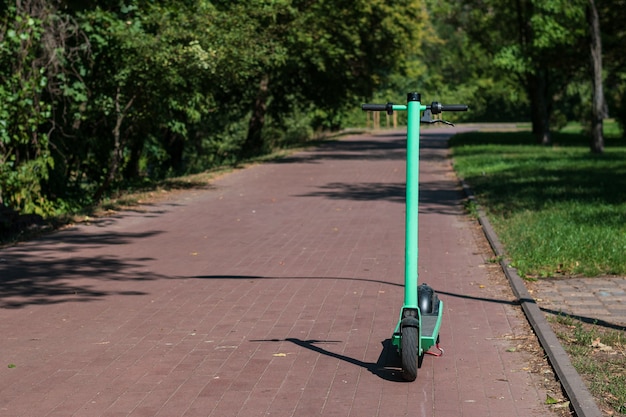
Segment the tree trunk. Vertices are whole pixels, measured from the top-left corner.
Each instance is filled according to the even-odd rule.
[[[590,32],[590,52],[592,72],[592,85],[593,89],[592,110],[590,151],[594,153],[600,153],[604,152],[603,120],[607,115],[607,107],[603,92],[602,69],[602,47],[599,16],[595,5],[594,0],[589,0],[587,7],[587,20]]]
[[[144,141],[142,140],[135,139],[128,145],[129,149],[129,158],[127,163],[124,169],[124,177],[128,179],[134,179],[139,177],[140,173],[140,162],[143,151]]]
[[[267,108],[267,102],[269,90],[268,88],[269,82],[269,74],[264,74],[259,83],[259,87],[253,109],[249,124],[248,134],[246,140],[243,145],[240,153],[242,157],[248,157],[256,155],[262,152],[263,148],[262,130],[264,125]]]
[[[531,102],[531,109],[532,131],[536,138],[537,143],[543,145],[551,145],[550,125],[549,121],[550,113],[550,109],[548,104],[549,96],[545,71],[540,69],[535,73],[529,75],[528,85]]]
[[[99,201],[115,179],[122,163],[124,146],[122,142],[121,129],[123,121],[135,98],[135,95],[128,101],[123,110],[121,109],[120,104],[121,93],[118,87],[115,99],[116,118],[116,122],[112,132],[114,141],[114,146],[109,163],[108,172],[103,182],[94,195],[94,200]]]
[[[169,128],[165,133],[165,141],[167,152],[169,156],[169,164],[172,169],[176,172],[180,172],[183,167],[183,158],[185,143],[184,137],[171,131]]]

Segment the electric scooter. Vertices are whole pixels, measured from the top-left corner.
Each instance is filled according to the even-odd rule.
[[[434,101],[428,106],[421,103],[421,97],[419,93],[412,92],[407,95],[407,105],[385,104],[362,104],[362,111],[385,111],[390,115],[395,111],[407,111],[406,198],[405,243],[405,265],[404,304],[400,312],[400,317],[392,337],[392,345],[396,347],[401,358],[403,379],[413,381],[417,378],[418,368],[425,353],[434,346],[439,347],[439,331],[441,326],[443,310],[443,303],[432,288],[426,284],[418,285],[418,224],[420,123],[432,124],[437,123],[452,125],[452,123],[431,117],[445,111],[468,111],[468,105],[444,105]]]

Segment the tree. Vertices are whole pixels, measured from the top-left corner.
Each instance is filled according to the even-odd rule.
[[[417,86],[431,97],[446,102],[462,102],[470,104],[471,112],[454,114],[446,117],[467,118],[477,121],[511,121],[526,117],[529,101],[525,96],[526,91],[518,78],[512,77],[510,73],[494,65],[495,47],[492,52],[485,47],[506,43],[501,39],[504,34],[484,29],[484,33],[479,42],[473,37],[476,24],[481,24],[484,15],[460,2],[443,2],[432,0],[427,3],[430,16],[429,22],[432,26],[427,29],[429,35],[413,60],[411,74],[405,78],[393,75],[394,90],[403,91]]]
[[[608,112],[604,96],[603,85],[602,58],[602,44],[600,26],[600,21],[594,0],[588,0],[586,14],[589,27],[590,51],[592,74],[592,89],[593,93],[591,125],[591,137],[590,148],[592,153],[602,153],[604,149],[603,124],[603,119],[606,117]]]
[[[182,169],[185,143],[191,136],[190,132],[214,106],[212,80],[216,78],[216,65],[211,52],[210,44],[201,41],[204,26],[211,21],[212,9],[205,1],[156,3],[136,1],[121,7],[102,8],[97,6],[79,10],[77,16],[89,39],[92,51],[85,81],[88,99],[80,107],[82,121],[76,135],[84,139],[76,149],[82,149],[83,154],[74,170],[83,172],[96,185],[92,195],[97,201],[116,183],[137,178],[140,173],[140,166],[149,166],[154,179]]]
[[[615,117],[622,127],[623,132],[626,132],[626,55],[623,47],[626,42],[626,30],[623,23],[626,19],[626,8],[623,0],[615,0],[611,1],[596,2],[601,27],[602,35],[603,69],[606,75],[604,92],[608,105],[611,109],[611,115]]]
[[[472,40],[480,45],[487,54],[493,57],[494,69],[507,74],[523,87],[526,93],[534,133],[539,143],[546,144],[550,143],[550,125],[557,98],[562,96],[571,79],[581,73],[580,60],[586,60],[586,56],[580,52],[585,38],[584,21],[584,6],[580,0],[574,2],[563,0],[517,0],[513,2],[506,0],[473,0],[460,6],[466,15],[464,27]]]
[[[216,163],[234,163],[242,155],[254,155],[267,149],[289,126],[304,127],[303,131],[340,128],[342,108],[354,107],[395,74],[410,75],[408,64],[415,57],[424,37],[427,13],[421,0],[399,0],[391,4],[385,0],[261,0],[253,2],[241,0],[127,0],[123,2],[62,0],[0,0],[5,12],[0,20],[0,202],[21,210],[51,213],[58,207],[67,208],[89,205],[115,190],[116,186],[138,181],[150,181],[170,175],[204,169]]]
[[[408,59],[420,46],[427,17],[423,4],[416,0],[397,1],[392,5],[383,0],[324,0],[316,2],[296,1],[275,2],[273,8],[263,8],[246,14],[259,17],[261,31],[255,37],[264,41],[263,51],[270,49],[271,59],[262,58],[264,71],[255,75],[253,85],[258,86],[251,100],[252,111],[247,138],[242,147],[243,154],[255,153],[264,147],[262,132],[266,112],[275,116],[288,112],[290,107],[303,108],[314,106],[320,115],[325,114],[326,118],[318,121],[322,126],[334,128],[333,116],[338,113],[347,102],[353,103],[354,97],[370,97],[380,81],[392,73],[405,71]],[[248,9],[262,7],[257,5],[247,5]]]
[[[46,100],[45,93],[50,77],[56,76],[55,65],[55,48],[57,44],[54,35],[54,9],[42,0],[31,0],[10,4],[2,4],[6,11],[0,18],[0,205],[8,205],[16,209],[45,214],[49,211],[49,203],[41,194],[41,183],[47,179],[53,163],[50,153],[49,132],[44,131],[50,118],[51,106],[50,101]]]

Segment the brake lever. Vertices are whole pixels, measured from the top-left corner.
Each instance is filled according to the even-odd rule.
[[[442,119],[433,119],[432,117],[432,113],[430,109],[428,109],[424,111],[423,115],[420,120],[421,123],[432,124],[439,123],[443,123],[447,125],[454,126],[454,124],[448,121],[446,121]]]

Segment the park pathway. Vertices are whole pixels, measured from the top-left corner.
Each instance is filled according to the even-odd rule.
[[[456,129],[425,129],[422,143],[420,227],[420,281],[433,285],[446,305],[440,341],[446,353],[441,357],[426,355],[415,383],[401,382],[397,358],[388,345],[402,302],[404,227],[404,135],[399,131],[353,136],[274,162],[238,170],[213,181],[207,188],[174,193],[160,202],[101,218],[0,251],[0,416],[20,417],[161,416],[336,416],[537,417],[551,415],[540,378],[531,372],[533,355],[521,347],[530,336],[525,319],[508,286],[487,262],[491,257],[478,226],[463,213],[463,196],[447,157],[446,140]]]

